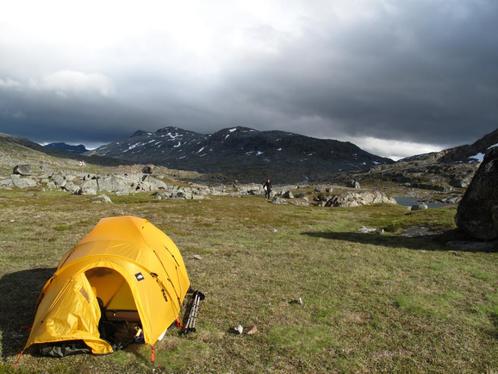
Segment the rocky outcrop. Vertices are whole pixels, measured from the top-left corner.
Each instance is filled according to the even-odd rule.
[[[328,200],[326,202],[324,206],[329,207],[355,207],[367,205],[384,204],[396,204],[395,199],[391,198],[386,194],[380,191],[363,191],[359,192],[347,191],[340,194],[334,195]]]
[[[474,238],[482,240],[493,240],[498,239],[498,148],[492,148],[486,155],[459,205],[456,217],[456,223],[459,228]]]

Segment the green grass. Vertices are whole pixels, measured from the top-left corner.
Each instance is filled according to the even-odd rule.
[[[2,191],[0,195],[0,298],[9,302],[0,304],[0,372],[62,372],[137,373],[151,370],[149,347],[137,345],[104,357],[80,355],[57,360],[23,355],[17,370],[13,366],[16,354],[22,348],[40,288],[64,252],[69,249],[104,216],[130,214],[147,218],[172,237],[182,251],[193,286],[205,292],[207,297],[201,308],[197,333],[184,337],[172,329],[158,346],[157,361],[166,372],[254,372],[442,372],[492,372],[498,369],[498,253],[449,251],[444,242],[426,237],[405,239],[398,233],[412,225],[441,230],[453,230],[454,207],[409,213],[401,207],[381,206],[346,209],[275,206],[258,197],[238,198],[215,198],[199,201],[155,201],[147,194],[123,197],[111,196],[115,204],[94,204],[89,197],[54,193]],[[239,323],[245,326],[257,324],[258,334],[236,336],[227,331]],[[387,229],[385,234],[359,234],[358,230],[362,225]],[[304,305],[289,304],[289,300],[303,297]],[[192,259],[194,254],[202,255],[202,260]]]

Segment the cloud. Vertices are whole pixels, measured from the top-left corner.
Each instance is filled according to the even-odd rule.
[[[389,140],[370,137],[359,137],[351,139],[358,146],[371,153],[390,158],[394,160],[398,160],[402,158],[408,157],[413,155],[440,151],[443,147],[438,145],[401,141]]]
[[[236,123],[261,129],[282,129],[320,137],[350,140],[382,154],[400,156],[468,142],[498,127],[498,63],[498,2],[491,0],[429,0],[409,1],[385,0],[247,1],[221,0],[216,2],[151,0],[141,2],[109,0],[104,3],[93,0],[69,3],[62,0],[39,2],[19,0],[3,7],[0,22],[2,29],[0,36],[0,128],[45,140],[53,136],[72,141],[108,141],[131,133],[138,128],[152,130],[161,126],[174,125],[207,133]],[[7,113],[25,113],[25,118],[11,118]],[[28,14],[24,11],[28,5],[32,11]]]
[[[30,81],[30,88],[42,90],[47,90],[56,92],[58,95],[65,96],[69,94],[95,94],[103,96],[108,96],[112,94],[113,88],[111,80],[103,74],[93,73],[84,73],[79,71],[63,70],[45,76],[40,79]]]
[[[0,78],[0,89],[2,88],[6,89],[17,88],[17,87],[21,86],[21,83],[17,81],[10,78]]]

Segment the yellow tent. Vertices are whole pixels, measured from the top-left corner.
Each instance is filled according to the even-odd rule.
[[[104,354],[112,352],[112,346],[100,337],[98,327],[101,316],[101,310],[97,297],[101,300],[106,314],[126,320],[134,320],[141,323],[145,343],[153,345],[163,337],[168,327],[179,318],[181,306],[190,284],[186,269],[180,252],[171,239],[147,220],[130,216],[104,218],[71,250],[64,255],[54,274],[43,287],[33,325],[25,349],[36,344],[81,340],[96,354]]]

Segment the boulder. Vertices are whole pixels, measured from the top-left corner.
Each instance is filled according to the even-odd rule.
[[[426,210],[428,209],[428,205],[427,204],[422,202],[422,203],[415,204],[410,207],[410,209],[411,211]]]
[[[128,194],[135,191],[134,187],[132,186],[133,182],[131,181],[129,177],[125,176],[111,175],[107,175],[101,177],[97,179],[98,191],[120,194]]]
[[[7,178],[7,179],[0,180],[0,188],[9,189],[13,188],[14,186],[14,185],[11,178]]]
[[[366,205],[383,204],[397,204],[395,200],[384,193],[380,191],[371,191],[355,192],[349,191],[337,195],[333,195],[325,204],[326,207],[354,207]]]
[[[291,191],[287,190],[288,191],[284,191],[281,196],[284,198],[289,199],[293,199],[294,197],[293,193]]]
[[[14,187],[22,189],[37,187],[37,181],[29,177],[24,177],[18,174],[12,174],[11,177],[12,183]]]
[[[169,192],[161,191],[157,191],[152,194],[153,198],[153,199],[158,200],[164,200],[172,198],[172,194]]]
[[[482,240],[494,240],[498,238],[498,148],[492,148],[486,155],[470,184],[458,207],[456,218],[456,225],[463,231],[472,237]]]
[[[271,200],[272,204],[281,205],[289,204],[287,200],[277,196],[276,196]]]
[[[97,181],[96,179],[89,179],[85,181],[84,181],[82,185],[81,186],[81,194],[86,195],[96,195],[98,190],[98,186]]]
[[[153,166],[151,165],[147,165],[142,168],[142,173],[145,174],[149,174],[149,175],[153,173]]]
[[[73,194],[81,194],[81,187],[71,181],[68,181],[63,188],[64,190],[69,192]]]
[[[65,175],[59,173],[51,176],[51,179],[54,184],[58,187],[60,188],[64,188],[64,187],[67,182]]]
[[[20,165],[16,165],[13,169],[13,174],[18,175],[25,176],[29,176],[32,174],[32,170],[31,165],[27,164],[22,164]]]

